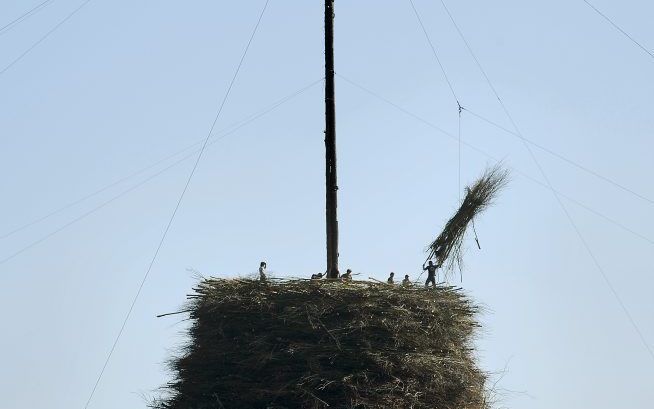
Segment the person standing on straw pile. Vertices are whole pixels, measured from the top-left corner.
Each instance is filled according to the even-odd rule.
[[[260,263],[259,272],[259,280],[263,282],[266,281],[267,281],[266,271],[267,265],[265,261],[263,261]]]
[[[351,269],[347,269],[346,273],[341,276],[341,279],[344,281],[352,281],[352,271]]]
[[[428,272],[428,276],[425,283],[425,287],[427,288],[429,287],[429,283],[432,283],[433,287],[436,287],[436,273],[439,266],[435,265],[434,264],[432,260],[429,260],[429,264],[427,265],[423,264],[423,271],[427,271]]]
[[[468,227],[472,226],[473,231],[475,230],[474,219],[491,206],[498,193],[508,184],[509,173],[499,164],[486,170],[482,176],[466,189],[466,194],[458,210],[447,222],[442,231],[433,242],[429,244],[427,260],[433,260],[436,269],[444,266],[444,280],[447,280],[449,274],[453,274],[456,266],[461,272],[461,265],[463,257],[463,245]],[[427,267],[423,265],[424,270],[429,271]]]
[[[391,272],[388,279],[387,278],[387,283],[392,285],[393,283],[394,285],[394,272]]]
[[[412,284],[410,280],[409,275],[407,274],[402,281],[402,285],[406,287],[406,286],[410,286]]]

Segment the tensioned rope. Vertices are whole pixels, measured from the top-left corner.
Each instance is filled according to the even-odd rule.
[[[376,92],[346,77],[339,73],[335,74],[346,82],[387,104],[410,117],[434,129],[458,143],[459,139],[456,135],[449,132],[437,125],[397,104]],[[620,222],[598,211],[574,198],[559,191],[556,191],[560,196],[571,202],[603,219],[653,245],[654,245],[654,240],[626,226]],[[496,163],[502,162],[500,159],[496,158],[482,149],[471,144],[464,139],[461,139],[461,144],[490,159]],[[514,172],[537,184],[547,188],[546,184],[515,168],[510,168]]]
[[[438,64],[451,93],[457,105],[458,117],[458,127],[459,139],[461,136],[461,115],[463,107],[461,106],[460,100],[455,91],[452,83],[439,56],[435,46],[431,39],[420,15],[413,1],[414,0],[408,0],[425,37]],[[458,158],[458,190],[459,203],[461,200],[461,147],[459,143]]]
[[[335,74],[347,83],[363,91],[373,97],[385,103],[406,115],[436,130],[441,134],[446,136],[451,139],[455,144],[459,141],[456,135],[446,131],[437,125],[397,104],[376,92],[338,73]],[[614,225],[654,246],[654,240],[638,232],[616,220],[598,211],[576,199],[564,193],[557,190],[559,196]],[[501,159],[495,157],[484,150],[468,142],[463,138],[460,143],[495,163],[503,163]],[[550,190],[547,184],[518,169],[513,167],[509,167],[512,173],[517,174],[534,183],[546,189]]]
[[[525,137],[519,132],[511,131],[486,118],[485,118],[465,107],[464,110],[469,113],[508,133],[518,137],[522,140],[572,165],[583,171],[588,173],[632,195],[648,202],[654,204],[653,200],[631,189],[576,162],[552,150]],[[497,91],[470,45],[457,24],[445,3],[444,0],[440,1],[463,42],[489,86],[495,96],[515,128],[517,128],[513,119],[506,109],[504,104]]]
[[[631,35],[623,29],[604,13],[591,3],[586,0],[582,0],[582,1],[604,19],[609,23],[617,30],[633,43],[635,45],[651,57],[654,58],[654,52],[646,48],[643,44],[638,41]]]
[[[518,137],[522,140],[527,142],[552,155],[594,176],[619,188],[624,191],[650,203],[654,205],[654,201],[635,191],[576,162],[544,146],[524,137],[521,133],[513,132],[485,118],[466,107],[462,107],[463,110],[485,121],[494,126]],[[515,128],[517,128],[513,119],[506,109],[505,105],[476,55],[473,51],[469,43],[463,34],[443,0],[440,1],[466,47],[498,101]]]
[[[491,121],[472,111],[466,106],[460,106],[458,97],[439,57],[436,49],[431,41],[427,31],[417,10],[414,5],[412,0],[409,0],[430,46],[435,58],[439,65],[452,94],[459,105],[459,135],[461,123],[460,117],[462,111],[467,112],[517,137],[550,154],[576,167],[581,170],[594,176],[638,198],[654,204],[653,200],[621,184],[586,167],[552,150],[525,137],[521,134],[509,130]],[[500,97],[497,91],[467,40],[454,20],[449,10],[443,0],[440,1],[469,52],[501,106],[515,127],[513,119],[507,111],[504,103]],[[461,165],[461,161],[459,159],[459,169]]]
[[[601,174],[561,154],[556,152],[551,149],[524,136],[514,131],[508,129],[486,117],[467,108],[464,108],[465,111],[475,117],[511,135],[516,137],[545,152],[603,181],[637,198],[654,205],[654,200],[653,200],[614,180]]]
[[[120,178],[96,190],[45,214],[0,235],[0,240],[7,238],[73,207],[90,199],[114,187],[148,171],[169,160],[180,155],[197,146],[202,144],[203,138],[150,164],[137,170],[130,174]],[[208,144],[210,145],[242,128],[244,126],[263,116],[320,83],[323,79],[321,78],[301,88],[269,105],[262,110],[247,116],[218,132],[217,135],[222,135]],[[0,265],[4,262],[9,260],[1,260]],[[193,152],[198,153],[199,149]]]
[[[462,155],[461,143],[462,131],[461,114],[463,110],[463,107],[459,106],[458,111],[458,128],[457,126],[458,132],[458,181],[459,203],[463,202],[462,201],[461,196],[462,184],[461,177]]]
[[[69,221],[47,234],[16,251],[10,255],[0,260],[0,266],[17,257],[32,248],[40,244],[71,226],[91,215],[119,199],[136,190],[140,187],[146,184],[167,171],[179,165],[185,161],[195,156],[200,151],[196,151],[187,155],[149,176],[145,179],[126,189],[116,195]]]
[[[39,4],[38,4],[32,8],[10,22],[0,28],[0,35],[2,35],[9,31],[13,27],[23,21],[27,19],[45,7],[45,6],[54,1],[55,0],[46,0]]]
[[[435,47],[428,33],[421,17],[413,1],[414,0],[408,0],[411,6],[419,24],[429,45],[434,56],[441,70],[445,80],[458,106],[460,106],[460,101],[455,91],[452,83],[448,76],[443,64],[439,57]]]
[[[212,123],[210,129],[198,154],[193,166],[164,231],[149,265],[139,286],[136,294],[124,319],[121,327],[114,341],[112,346],[99,374],[84,408],[87,409],[95,393],[109,362],[122,335],[136,303],[138,299],[161,249],[194,175],[216,125],[226,103],[252,43],[258,30],[270,0],[266,0],[255,25],[224,96]]]
[[[29,47],[21,54],[13,60],[0,71],[0,75],[4,74],[8,70],[21,60],[57,30],[68,21],[88,4],[91,0],[86,0],[73,10],[63,19],[52,28],[48,31]]]
[[[516,123],[484,69],[479,60],[476,56],[455,20],[452,14],[446,5],[444,0],[440,0],[442,5],[474,60],[485,78],[489,86],[515,130],[517,134],[521,135],[521,140],[548,187],[551,191],[560,207],[576,233],[583,246],[586,250],[596,267],[598,271],[607,285],[635,331],[643,345],[648,352],[652,359],[654,359],[654,352],[645,338],[635,320],[611,282],[572,216],[558,194],[531,147],[522,136],[522,133]]]
[[[36,240],[21,248],[5,258],[0,260],[0,265],[4,264],[30,249],[45,241],[64,230],[130,193],[171,169],[194,157],[200,150],[196,149],[150,176],[96,206]],[[304,92],[323,81],[323,79],[320,79],[278,101],[273,105],[241,122],[238,126],[234,127],[227,132],[222,133],[208,144],[207,148],[239,130],[289,101]],[[202,142],[190,146],[150,165],[136,172],[100,189],[95,192],[80,199],[73,203],[79,203],[92,197],[118,184],[128,180],[164,162],[169,159],[179,155]],[[40,219],[44,220],[48,217],[57,213],[65,208],[61,208]]]

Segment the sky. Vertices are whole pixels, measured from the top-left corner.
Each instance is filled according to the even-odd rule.
[[[457,106],[408,0],[386,1],[336,2],[336,86],[341,266],[381,280],[391,271],[417,277],[426,247],[455,210],[463,187],[499,159],[513,172],[510,185],[492,207],[475,222],[482,250],[468,237],[462,283],[454,279],[483,309],[477,345],[480,366],[491,374],[500,407],[531,409],[649,408],[654,397],[654,348],[653,201],[654,61],[580,0],[529,2],[515,0],[446,2],[454,17],[524,137],[560,156],[531,145],[538,166],[520,139],[476,117],[470,111],[511,130],[511,124],[438,1],[413,0],[462,106],[460,150]],[[265,1],[94,1],[90,2],[0,76],[0,318],[0,395],[5,409],[83,409],[194,164],[188,157],[207,134]],[[89,407],[94,409],[143,408],[169,378],[165,361],[185,343],[183,317],[155,318],[181,308],[196,279],[195,271],[220,277],[248,276],[265,260],[274,277],[305,277],[324,270],[323,13],[322,2],[271,0],[207,148]],[[28,19],[0,34],[0,70],[4,69],[83,2],[79,0],[54,0]],[[642,0],[594,0],[594,4],[639,41],[654,48],[653,3]],[[0,3],[0,27],[36,5],[40,0],[5,0]],[[565,212],[544,181],[539,165],[561,198]]]

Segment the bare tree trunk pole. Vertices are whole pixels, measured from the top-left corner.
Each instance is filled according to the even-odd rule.
[[[327,278],[338,278],[338,260],[339,256],[338,245],[337,192],[338,194],[337,175],[336,144],[335,113],[334,66],[333,33],[334,11],[334,0],[325,0],[325,115],[326,121],[325,136],[326,158],[326,203],[327,263]]]

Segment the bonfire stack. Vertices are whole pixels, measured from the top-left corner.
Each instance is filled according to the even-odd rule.
[[[152,406],[157,409],[252,408],[403,408],[478,409],[487,408],[485,393],[485,376],[476,366],[472,350],[472,341],[478,325],[475,319],[477,309],[457,288],[443,287],[429,290],[363,282],[313,281],[295,281],[263,282],[244,280],[208,279],[201,282],[190,299],[187,310],[190,314],[189,344],[170,363],[174,378],[167,386],[168,394]]]

